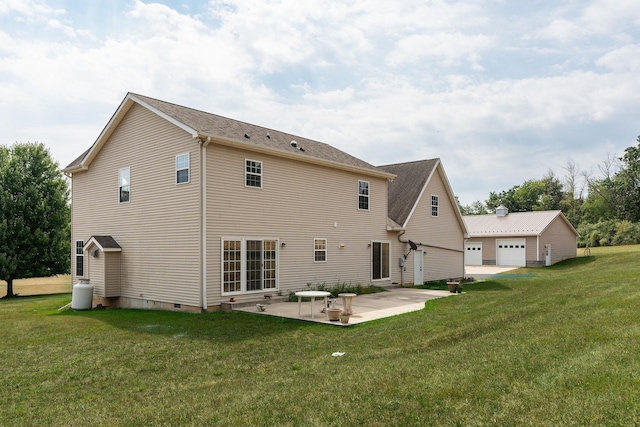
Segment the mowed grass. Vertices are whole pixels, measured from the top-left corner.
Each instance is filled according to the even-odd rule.
[[[640,425],[640,246],[593,249],[591,257],[580,257],[546,269],[521,269],[517,273],[534,273],[532,278],[500,279],[465,285],[465,294],[428,302],[425,310],[346,328],[339,328],[244,313],[191,314],[126,310],[79,312],[56,310],[70,300],[70,294],[0,300],[0,321],[4,330],[0,352],[0,425],[135,426],[139,425],[418,426],[456,425],[549,426]],[[332,357],[332,352],[345,352],[343,357]]]

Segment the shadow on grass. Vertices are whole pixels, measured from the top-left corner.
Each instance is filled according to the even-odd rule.
[[[72,316],[78,316],[103,322],[116,328],[142,334],[161,335],[171,337],[203,340],[229,343],[261,338],[271,335],[290,334],[303,329],[323,326],[293,320],[268,316],[251,316],[246,313],[232,312],[192,313],[130,309],[103,309],[105,310],[77,311],[68,310],[60,314]]]
[[[486,280],[488,281],[483,281],[464,284],[463,291],[477,292],[478,291],[510,291],[513,289],[495,280]]]
[[[553,265],[545,268],[556,270],[564,270],[573,268],[577,268],[591,263],[596,261],[596,256],[579,256],[581,257],[572,258],[559,262]]]

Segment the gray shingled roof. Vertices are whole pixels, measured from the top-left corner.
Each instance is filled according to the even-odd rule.
[[[410,213],[418,199],[422,190],[439,162],[439,159],[435,159],[425,160],[379,166],[380,169],[397,176],[388,186],[388,217],[400,225],[404,225]]]
[[[510,236],[537,236],[543,233],[546,228],[559,216],[566,222],[576,235],[579,234],[559,210],[552,211],[515,212],[509,213],[503,217],[499,217],[494,214],[484,215],[472,215],[463,217],[465,223],[470,237],[487,237]]]
[[[129,93],[123,102],[123,104],[129,99],[142,105],[146,104],[185,126],[194,130],[197,134],[237,141],[245,144],[269,148],[304,156],[369,170],[379,172],[378,168],[368,163],[327,144],[295,135],[255,125],[186,107],[133,93]],[[90,150],[89,150],[64,169],[70,169],[76,166],[80,166]],[[292,146],[291,141],[296,141],[297,148]]]

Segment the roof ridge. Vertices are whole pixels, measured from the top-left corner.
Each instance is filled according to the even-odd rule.
[[[258,127],[268,131],[276,132],[281,134],[285,134],[295,138],[303,139],[328,146],[338,150],[338,148],[332,146],[331,144],[307,137],[289,132],[272,128],[242,120],[241,120],[226,116],[199,109],[152,97],[131,92],[129,92],[130,95],[138,97],[150,99],[154,101],[159,102],[177,107],[186,109],[203,114],[220,118],[253,127]]]
[[[418,160],[416,160],[405,162],[401,162],[389,164],[381,165],[377,166],[382,168],[385,167],[395,166],[412,164],[424,162],[435,161],[441,159],[438,157],[435,158]]]

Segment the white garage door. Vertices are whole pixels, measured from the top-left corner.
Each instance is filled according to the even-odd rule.
[[[465,265],[482,265],[482,242],[475,242],[473,243],[465,243],[465,252],[464,261]]]
[[[526,266],[526,258],[525,239],[505,239],[503,240],[497,240],[497,265],[508,266]]]

